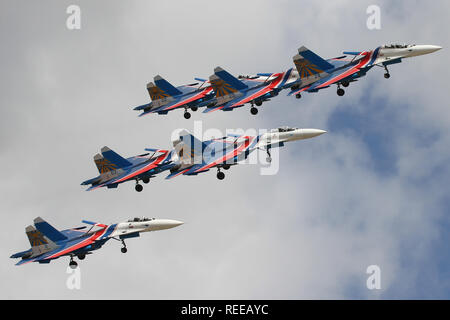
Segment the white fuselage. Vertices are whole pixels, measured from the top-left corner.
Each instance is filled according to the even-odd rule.
[[[326,133],[326,131],[318,129],[293,129],[293,130],[282,132],[275,130],[265,133],[261,136],[260,140],[256,146],[257,148],[261,148],[282,143],[299,140],[312,138],[320,135]]]
[[[391,60],[408,58],[422,55],[429,54],[442,49],[442,47],[433,45],[409,45],[403,48],[391,48],[387,46],[380,48],[377,59],[376,58],[375,64],[376,64]]]
[[[132,222],[126,222],[118,223],[115,229],[110,236],[112,237],[116,237],[129,234],[138,232],[139,233],[144,232],[155,231],[173,228],[183,224],[183,222],[175,220],[163,219],[152,219],[148,221]]]

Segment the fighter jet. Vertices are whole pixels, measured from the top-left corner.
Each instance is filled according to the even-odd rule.
[[[170,179],[180,175],[196,175],[214,168],[217,168],[217,178],[222,181],[226,176],[220,169],[228,170],[232,165],[236,165],[240,161],[247,159],[251,152],[258,150],[265,150],[267,153],[267,161],[271,162],[271,148],[282,147],[287,142],[315,137],[327,132],[326,131],[317,129],[303,129],[286,127],[282,127],[257,136],[235,135],[231,134],[221,138],[205,141],[201,141],[185,130],[181,132],[179,140],[174,142],[175,150],[174,150],[179,159],[173,161],[174,166],[169,169],[171,173],[165,179]]]
[[[296,67],[297,82],[290,82],[291,92],[287,95],[295,95],[299,100],[301,97],[301,92],[316,92],[322,89],[327,88],[333,84],[337,84],[337,92],[338,96],[342,96],[346,93],[340,86],[348,87],[350,83],[358,80],[358,78],[365,76],[370,69],[375,66],[385,68],[384,78],[390,78],[389,65],[401,63],[403,59],[431,53],[439,50],[443,47],[431,45],[402,45],[394,44],[392,45],[383,45],[371,51],[354,52],[350,51],[343,52],[343,56],[338,57],[326,60],[316,54],[303,46],[298,49],[298,54],[292,58]],[[350,59],[348,56],[354,56]]]
[[[136,107],[133,109],[141,112],[140,117],[151,113],[166,114],[170,111],[176,109],[181,108],[185,108],[184,117],[188,120],[192,115],[188,112],[188,108],[195,112],[200,107],[205,106],[208,101],[214,98],[213,88],[205,81],[200,84],[196,83],[175,87],[159,75],[154,78],[154,83],[150,82],[147,86],[148,92],[152,101],[147,104]]]
[[[105,146],[101,150],[101,154],[94,155],[94,161],[100,174],[96,177],[82,182],[81,185],[92,185],[86,190],[88,191],[102,187],[113,188],[117,188],[120,183],[132,180],[136,181],[135,189],[139,192],[143,190],[143,186],[138,182],[141,181],[146,184],[157,174],[172,167],[171,154],[168,150],[154,149],[145,149],[153,153],[147,153],[125,159],[112,150]]]
[[[231,111],[248,103],[251,105],[251,114],[256,115],[259,110],[254,106],[261,106],[264,101],[267,101],[276,96],[282,88],[282,85],[288,75],[285,73],[276,73],[264,75],[260,75],[255,77],[241,77],[238,79],[220,67],[214,68],[214,74],[210,76],[209,81],[214,90],[215,98],[209,101],[206,108],[202,113],[208,113],[219,110],[226,111]]]
[[[108,225],[83,220],[82,222],[91,226],[87,231],[85,226],[59,231],[38,216],[34,221],[34,226],[30,225],[25,230],[31,246],[28,250],[13,254],[10,258],[22,258],[16,265],[22,265],[30,262],[47,263],[62,256],[69,256],[70,260],[69,267],[76,268],[78,264],[74,261],[74,257],[82,260],[93,251],[101,248],[109,239],[114,239],[122,243],[121,253],[127,253],[127,248],[124,239],[139,237],[141,232],[155,231],[173,228],[182,225],[182,221],[150,218],[137,218],[131,219],[126,222]]]

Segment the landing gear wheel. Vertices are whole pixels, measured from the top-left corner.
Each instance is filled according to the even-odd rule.
[[[194,113],[195,112],[198,110],[198,107],[191,107],[191,109]]]
[[[223,166],[224,171],[225,170],[229,170],[230,169],[230,165],[226,164],[224,165]]]
[[[300,93],[298,93],[294,96],[298,99],[300,99],[302,97]]]
[[[69,263],[69,267],[72,269],[76,269],[78,265],[76,261],[71,260]]]
[[[145,184],[148,184],[150,180],[149,178],[145,178],[143,180],[142,178],[142,182]]]
[[[348,87],[350,83],[348,81],[344,81],[343,83],[342,81],[342,86],[344,87]]]
[[[254,107],[252,107],[250,111],[252,115],[256,115],[258,113],[258,109]]]
[[[256,102],[255,103],[256,106],[261,106],[262,104],[262,102],[260,101],[258,101]]]
[[[267,162],[270,163],[272,162],[272,159],[269,155],[266,159]]]
[[[135,189],[137,192],[141,192],[143,190],[143,186],[139,184],[136,184]]]
[[[217,178],[220,180],[223,180],[225,178],[225,174],[223,172],[219,171],[217,174]]]
[[[186,111],[184,114],[184,118],[186,119],[190,119],[191,115],[190,113]]]
[[[344,89],[340,88],[337,90],[337,95],[339,96],[343,96],[345,93]]]
[[[126,247],[122,247],[121,250],[122,253],[126,253],[127,252],[127,248]]]
[[[385,73],[384,76],[384,78],[389,79],[390,78],[390,74],[389,73]]]
[[[79,260],[84,260],[86,256],[85,254],[80,254],[77,256]]]

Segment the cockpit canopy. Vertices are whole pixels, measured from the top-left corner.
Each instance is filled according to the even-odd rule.
[[[406,48],[414,46],[414,43],[413,45],[409,44],[391,44],[387,45],[383,45],[382,48],[393,49],[399,49]]]
[[[272,132],[288,132],[297,130],[299,128],[292,128],[285,126],[284,127],[280,127],[276,129],[273,129]]]
[[[143,222],[155,220],[155,218],[148,218],[144,217],[138,218],[140,217],[136,217],[132,219],[127,220],[129,221],[127,222]]]

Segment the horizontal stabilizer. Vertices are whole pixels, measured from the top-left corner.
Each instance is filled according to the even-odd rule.
[[[361,55],[362,52],[358,51],[344,51],[343,54],[348,55],[352,55],[356,56]]]
[[[130,162],[115,152],[106,146],[101,149],[101,152],[104,158],[108,160],[118,168],[122,168],[127,167],[132,165]]]
[[[91,225],[96,226],[103,228],[105,228],[108,226],[103,224],[102,224],[86,220],[82,220],[82,224],[83,223]]]

